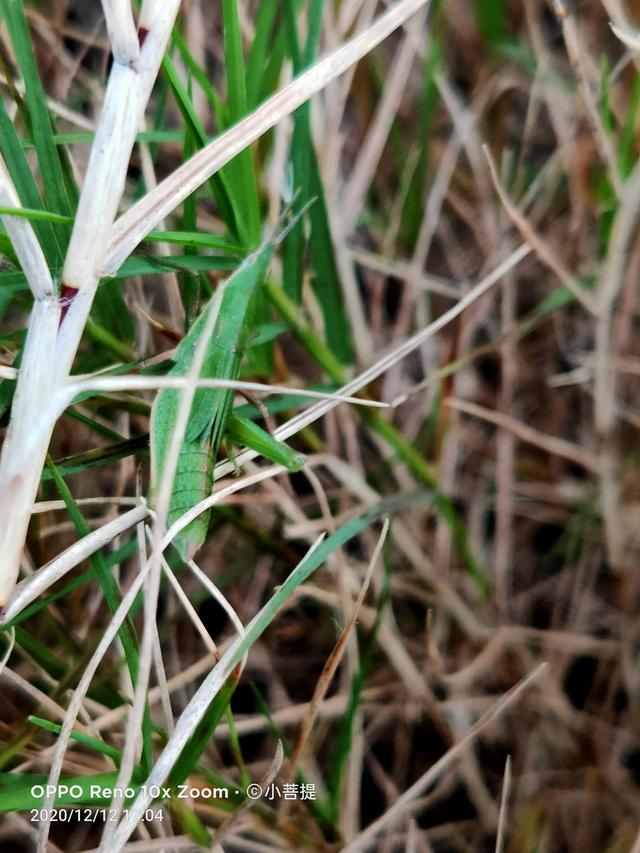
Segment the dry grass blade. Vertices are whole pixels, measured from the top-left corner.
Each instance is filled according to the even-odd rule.
[[[9,633],[9,640],[7,644],[7,647],[1,658],[0,663],[0,676],[10,658],[14,648],[15,642],[15,630],[11,629]]]
[[[252,808],[255,802],[248,798],[217,830],[212,841],[211,850],[218,849],[223,851],[222,847],[215,847],[221,843],[223,838],[227,837],[231,829],[238,823],[242,816]],[[267,789],[276,778],[282,766],[284,759],[284,751],[281,740],[278,740],[274,756],[268,768],[259,782],[259,787],[263,790]]]
[[[369,562],[366,574],[350,615],[331,653],[324,666],[313,694],[308,713],[303,722],[289,763],[288,772],[289,776],[293,778],[302,760],[307,743],[317,716],[319,707],[323,700],[345,652],[348,639],[355,625],[369,587],[372,576],[385,543],[389,528],[389,519],[385,520],[373,554]]]
[[[485,408],[473,403],[453,398],[446,399],[446,405],[457,410],[482,419],[508,430],[520,439],[538,447],[553,455],[562,457],[576,464],[593,473],[599,473],[599,465],[597,457],[579,446],[568,441],[544,434],[527,425],[511,417]]]
[[[130,65],[137,62],[140,56],[140,47],[137,30],[133,17],[132,9],[130,0],[102,0],[103,7],[112,49],[113,58],[115,62],[124,65]]]
[[[32,602],[52,585],[98,550],[149,516],[150,511],[145,505],[141,505],[107,523],[76,542],[57,557],[22,581],[15,587],[5,606],[0,613],[0,625],[6,624],[16,617]]]
[[[17,215],[3,214],[1,218],[35,299],[43,300],[52,297],[54,293],[54,287],[51,275],[44,254],[29,220]],[[4,208],[15,208],[18,213],[21,205],[13,183],[4,163],[0,157],[0,206]]]
[[[40,822],[38,836],[38,853],[46,853],[56,787],[60,778],[66,749],[81,706],[99,664],[116,636],[148,573],[148,564],[142,567],[124,596],[101,640],[84,670],[67,709],[61,731],[56,743],[48,779],[47,793],[43,806],[49,819]]]
[[[526,218],[509,197],[502,186],[497,173],[496,167],[488,147],[484,145],[483,151],[487,160],[494,186],[507,213],[520,232],[521,236],[528,242],[535,251],[540,260],[554,272],[562,283],[568,288],[583,306],[593,315],[596,311],[596,303],[592,296],[588,293],[584,289],[570,272],[555,255],[552,250],[536,232]]]
[[[379,105],[370,130],[343,193],[343,197],[340,205],[342,225],[347,233],[351,232],[357,215],[363,208],[367,192],[380,160],[390,129],[399,106],[416,53],[419,35],[424,25],[424,12],[413,19],[394,58],[392,73],[386,83],[384,95]]]
[[[117,827],[112,840],[112,849],[120,850],[138,823],[151,800],[150,790],[163,782],[213,699],[238,665],[244,654],[245,636],[239,636],[230,646],[197,690],[178,720],[175,729],[146,780],[140,792]],[[320,536],[307,553],[305,560],[317,549],[325,536]],[[260,612],[247,628],[247,634],[261,622],[262,618]]]
[[[629,28],[624,30],[620,27],[613,24],[610,25],[613,32],[619,40],[629,48],[635,52],[640,52],[640,35]]]
[[[287,86],[267,100],[253,113],[222,134],[163,181],[117,221],[113,229],[107,250],[103,274],[114,273],[145,236],[209,178],[251,144],[361,59],[423,6],[428,0],[401,0],[363,32],[318,62]]]
[[[507,756],[504,773],[498,824],[495,853],[504,853],[506,842],[508,802],[511,786],[511,756]]]
[[[538,666],[486,711],[461,739],[450,749],[418,780],[404,792],[384,815],[365,829],[358,838],[344,848],[344,853],[353,853],[370,849],[380,833],[389,829],[398,821],[410,813],[418,797],[429,788],[450,765],[484,729],[494,721],[543,675],[548,668],[548,664],[544,663]]]

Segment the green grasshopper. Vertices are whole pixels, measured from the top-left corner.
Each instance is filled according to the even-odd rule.
[[[167,521],[170,525],[211,493],[216,456],[226,432],[234,440],[256,449],[263,455],[286,466],[290,470],[300,470],[305,458],[274,438],[267,432],[251,422],[231,414],[235,392],[230,389],[198,389],[194,395],[187,426],[179,455]],[[214,330],[208,343],[201,373],[201,378],[237,380],[248,328],[251,328],[252,310],[256,292],[266,276],[275,244],[273,240],[252,256],[227,280]],[[151,498],[160,483],[180,402],[180,390],[163,389],[156,396],[151,415],[151,461],[152,475]],[[170,376],[184,376],[188,374],[212,304],[212,299],[176,349]],[[183,558],[192,558],[205,541],[211,511],[206,511],[195,519],[176,536],[173,543]]]

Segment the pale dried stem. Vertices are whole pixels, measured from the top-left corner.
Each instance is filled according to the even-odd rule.
[[[512,556],[513,496],[515,449],[515,438],[509,431],[501,430],[497,437],[496,446],[496,529],[494,567],[497,602],[505,619],[508,615],[510,603],[510,568]],[[516,339],[513,333],[515,323],[516,307],[515,284],[508,276],[502,287],[501,306],[501,330],[503,337],[501,348],[501,366],[502,380],[499,401],[499,405],[503,414],[508,416],[512,407],[517,373],[517,360]]]
[[[342,223],[347,236],[353,230],[356,220],[364,205],[367,193],[383,152],[392,125],[400,104],[415,58],[418,41],[418,36],[424,25],[425,11],[414,17],[408,26],[391,64],[391,71],[386,81],[383,95],[378,105],[369,130],[360,150],[357,160],[344,189],[340,203]]]
[[[115,62],[124,65],[130,65],[138,61],[140,54],[140,48],[137,30],[134,22],[131,4],[130,0],[102,0],[102,4],[112,49],[113,57]]]
[[[620,499],[620,478],[618,468],[618,456],[614,441],[616,406],[617,375],[613,365],[615,350],[612,340],[613,319],[628,262],[631,242],[636,232],[640,203],[640,164],[637,164],[623,187],[620,203],[611,234],[607,256],[598,293],[596,331],[595,336],[596,344],[594,382],[594,418],[600,453],[600,496],[605,526],[608,556],[613,567],[619,567],[625,560],[625,542],[621,524]]]
[[[542,663],[510,690],[490,708],[480,718],[456,744],[431,766],[429,770],[407,789],[385,813],[366,828],[358,838],[344,848],[344,853],[353,853],[370,849],[376,844],[376,839],[380,833],[389,829],[401,819],[410,814],[419,796],[433,784],[450,764],[466,751],[470,743],[509,706],[537,681],[548,668],[548,664]]]
[[[583,50],[580,41],[580,37],[574,16],[567,9],[563,0],[552,0],[551,4],[561,25],[568,56],[576,76],[594,136],[615,191],[618,196],[622,193],[622,181],[619,170],[617,157],[612,142],[605,129],[600,108],[592,90]]]
[[[140,20],[148,32],[137,62],[125,65],[115,62],[108,81],[102,112],[97,127],[63,271],[63,284],[78,291],[60,325],[60,303],[54,297],[35,304],[30,320],[8,433],[0,462],[0,503],[6,505],[0,536],[1,569],[0,574],[0,605],[4,604],[17,578],[20,556],[55,420],[44,423],[39,417],[42,403],[56,386],[64,383],[71,369],[99,281],[105,246],[124,190],[130,155],[169,38],[180,0],[149,0],[143,6]],[[39,437],[36,443],[28,441],[34,424],[38,424]]]
[[[140,792],[117,827],[112,840],[111,850],[119,851],[126,842],[152,799],[148,793],[151,786],[162,783],[212,701],[232,673],[238,663],[238,653],[245,641],[244,636],[238,636],[231,644],[220,660],[211,671],[195,693],[178,720],[175,729],[151,771]],[[312,547],[305,558],[319,545],[323,537],[320,537]],[[260,612],[253,621],[260,620]]]
[[[1,218],[19,261],[35,300],[42,300],[52,297],[54,293],[54,287],[51,275],[44,255],[30,221],[22,216],[5,214]],[[4,208],[13,208],[20,209],[21,205],[18,195],[2,158],[0,158],[0,205]]]
[[[14,589],[0,615],[0,625],[7,624],[42,593],[76,566],[117,537],[146,518],[150,512],[146,505],[142,504],[137,507],[105,524],[76,542],[44,566],[19,583]]]
[[[219,136],[175,171],[117,221],[113,230],[107,253],[104,273],[116,270],[145,236],[151,230],[210,177],[249,145],[321,90],[331,81],[343,73],[368,53],[424,5],[427,0],[402,0],[374,22],[370,27],[321,60],[263,103],[258,109]]]
[[[498,177],[496,167],[487,145],[482,148],[485,154],[496,191],[507,213],[519,231],[521,235],[531,246],[542,263],[554,272],[559,279],[572,293],[588,312],[592,315],[596,313],[596,307],[595,300],[581,285],[564,265],[551,248],[534,229],[531,224],[505,192]]]
[[[600,470],[597,456],[569,441],[545,434],[509,416],[478,405],[474,403],[454,398],[448,398],[444,403],[454,409],[485,420],[507,430],[520,439],[552,454],[568,460],[595,474]]]
[[[66,749],[85,696],[100,662],[115,638],[147,575],[147,566],[142,566],[123,598],[97,647],[83,673],[70,701],[55,748],[48,779],[48,790],[54,791],[60,778]],[[38,853],[46,853],[50,823],[45,821],[40,824],[38,840]],[[53,793],[46,796],[43,808],[50,812],[54,800]]]
[[[301,761],[317,716],[319,706],[322,702],[344,654],[349,636],[354,627],[365,598],[374,570],[380,556],[389,528],[389,522],[386,518],[373,554],[369,562],[366,574],[351,613],[324,667],[315,689],[310,705],[309,711],[303,722],[288,768],[290,778],[294,778]]]
[[[505,767],[499,814],[495,853],[504,853],[506,842],[507,814],[508,808],[508,802],[511,786],[511,756],[508,755],[506,760]]]

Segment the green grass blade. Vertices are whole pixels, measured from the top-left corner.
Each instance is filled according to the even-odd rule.
[[[23,648],[26,653],[50,676],[55,679],[62,679],[67,673],[67,668],[47,647],[27,631],[19,627],[16,627],[16,643]]]
[[[222,0],[225,69],[227,86],[227,121],[230,126],[243,118],[248,113],[245,69],[242,40],[236,0]],[[261,216],[252,148],[248,147],[238,155],[226,166],[224,171],[230,185],[237,189],[238,206],[242,223],[244,243],[248,249],[256,249],[261,239]],[[271,368],[271,346],[266,343],[252,348],[249,354],[249,362],[254,373],[267,375]],[[257,292],[254,309],[257,324],[267,322],[269,317],[267,304],[263,293]]]
[[[185,324],[187,331],[199,313],[201,296],[200,275],[185,271],[182,275],[182,284],[181,297],[185,315]],[[182,225],[184,230],[195,231],[197,223],[196,194],[192,193],[183,203],[183,210]],[[183,156],[185,160],[191,157],[198,144],[188,126],[185,129],[183,148]],[[197,245],[194,241],[184,245],[183,254],[187,257],[193,257],[198,255]],[[191,77],[190,79],[189,96],[192,97],[191,84]]]
[[[58,224],[73,224],[73,218],[69,216],[65,216],[47,211],[22,207],[23,208],[0,207],[0,215],[9,215],[28,219],[32,221],[46,221]]]
[[[180,78],[170,58],[165,55],[162,65],[163,71],[169,83],[182,117],[201,149],[209,140],[197,114],[187,90]],[[210,179],[209,184],[213,197],[228,228],[235,237],[244,243],[241,221],[241,215],[233,190],[233,186],[228,184],[225,170],[221,170]]]
[[[91,533],[90,528],[74,499],[70,490],[53,461],[48,459],[47,466],[57,489],[65,503],[69,514],[79,536],[83,537]],[[110,612],[115,613],[120,603],[120,594],[117,584],[108,568],[103,554],[99,551],[91,556],[92,565],[103,589]],[[133,625],[124,621],[120,635],[128,666],[134,683],[137,671],[138,645]]]
[[[116,442],[106,447],[96,448],[56,461],[55,466],[59,476],[66,476],[83,472],[90,469],[101,467],[132,455],[146,452],[149,436],[143,435],[137,437]],[[42,475],[42,481],[56,479],[51,469],[44,469]]]
[[[8,263],[15,267],[19,267],[20,265],[18,258],[14,251],[12,243],[6,232],[4,230],[0,230],[0,253]]]
[[[227,86],[227,113],[229,125],[243,118],[247,112],[247,99],[242,41],[236,0],[222,0],[225,67]],[[261,231],[259,203],[251,149],[247,148],[229,163],[225,170],[230,179],[239,189],[238,195],[242,200],[242,220],[246,228],[245,241],[248,248],[255,248],[259,244]]]
[[[102,588],[110,613],[115,613],[121,601],[120,591],[101,551],[97,551],[89,559]],[[49,458],[47,465],[51,472],[57,488],[67,507],[69,514],[79,536],[84,537],[90,533],[90,528],[74,499],[69,488],[53,463]],[[138,670],[138,642],[131,617],[127,617],[118,631],[118,636],[121,642],[132,683],[135,684]],[[142,762],[146,769],[150,764],[152,755],[151,734],[151,723],[147,707],[144,715],[142,729]]]
[[[42,211],[45,206],[14,126],[6,110],[3,100],[0,96],[0,151],[4,159],[18,195],[23,206],[28,209]],[[34,229],[50,268],[61,267],[63,262],[63,253],[57,236],[50,221],[34,220]]]
[[[272,0],[261,0],[258,9],[254,36],[248,58],[246,80],[246,96],[248,109],[253,110],[260,103],[261,87],[267,58],[269,43],[273,30],[277,8],[277,3]]]
[[[109,745],[104,742],[78,731],[71,731],[71,738],[78,743],[102,755],[104,755],[114,760],[118,766],[121,758],[121,751],[118,749]],[[62,726],[31,714],[28,718],[29,722],[47,731],[57,735],[61,732]],[[141,768],[138,767],[134,769],[133,777],[135,781],[141,782]]]
[[[300,471],[306,461],[304,455],[278,440],[251,420],[232,414],[227,421],[227,432],[232,441],[244,447],[251,448],[274,463],[282,465],[292,472]]]
[[[36,63],[22,0],[2,0],[2,7],[20,71],[25,83],[25,93],[32,133],[39,163],[47,206],[65,215],[73,212],[67,193],[65,176],[54,139],[54,133],[43,87]],[[55,228],[61,246],[66,247],[70,230],[58,224]]]
[[[329,346],[341,362],[348,363],[352,353],[349,321],[345,312],[326,203],[311,132],[310,115],[310,104],[306,103],[294,113],[294,130],[292,142],[291,161],[297,210],[308,206],[307,214],[311,228],[309,248],[314,274],[311,282],[323,312],[325,335]],[[285,7],[286,29],[295,72],[299,73],[314,61],[319,39],[323,4],[322,0],[314,0],[309,17],[309,30],[304,53],[300,51],[295,15],[295,7],[292,0],[287,0]],[[302,259],[304,243],[304,226],[300,221],[291,231],[285,244],[284,269],[284,285],[286,294],[295,301],[301,301]]]
[[[429,42],[429,47],[424,60],[422,90],[418,115],[417,140],[418,158],[407,185],[402,218],[402,239],[409,248],[415,244],[424,213],[425,197],[429,164],[429,141],[439,101],[439,94],[436,78],[442,63],[442,43],[439,37],[434,35]],[[432,11],[431,18],[431,27],[434,28],[434,15]]]
[[[215,234],[210,234],[201,232],[184,230],[182,231],[152,232],[146,236],[145,241],[154,242],[160,242],[194,248],[207,248],[221,251],[240,256],[245,256],[246,250],[241,246]]]
[[[179,51],[188,71],[199,85],[213,110],[219,129],[225,126],[225,109],[224,102],[211,82],[210,78],[206,70],[202,68],[191,52],[185,39],[180,33],[174,30],[173,37],[173,42]]]
[[[492,50],[494,50],[498,48],[505,35],[505,23],[507,19],[504,0],[474,0],[474,7],[478,28],[481,35]]]
[[[177,256],[144,257],[138,256],[130,258],[124,262],[118,271],[111,279],[118,279],[146,275],[160,274],[170,272],[189,272],[222,271],[233,270],[237,266],[238,260],[230,257],[209,255],[193,256],[175,255]]]
[[[210,704],[200,724],[183,749],[168,778],[169,784],[174,788],[182,784],[194,770],[197,763],[215,733],[216,728],[227,708],[238,682],[238,673],[236,670],[229,678],[219,693]]]

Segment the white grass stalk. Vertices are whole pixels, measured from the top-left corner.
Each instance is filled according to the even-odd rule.
[[[29,322],[21,370],[22,380],[18,382],[12,406],[12,416],[0,456],[0,501],[6,518],[11,516],[17,494],[31,495],[31,503],[35,496],[40,478],[40,470],[22,465],[17,448],[37,415],[32,406],[33,399],[45,400],[51,388],[53,369],[51,357],[59,324],[60,308],[54,293],[54,285],[43,253],[32,226],[28,220],[17,216],[3,215],[2,220],[29,284],[35,300]],[[16,523],[6,523],[0,537],[0,555],[20,553],[26,535],[30,513],[17,514]],[[0,160],[0,204],[4,207],[20,208],[20,200],[4,164]],[[17,577],[19,564],[16,558],[0,576],[0,604],[5,600]]]
[[[76,566],[120,535],[148,517],[150,512],[146,505],[142,504],[108,522],[76,542],[55,558],[19,583],[14,589],[6,605],[0,613],[0,626],[5,625],[21,613],[23,609]]]
[[[179,6],[179,0],[166,0],[154,4],[155,18],[146,21],[148,30],[136,68],[114,64],[107,86],[103,107],[91,152],[87,173],[76,216],[70,244],[63,271],[63,281],[67,286],[96,291],[104,250],[124,189],[130,156],[162,59]],[[67,326],[67,335],[61,335],[59,354],[75,355],[74,339],[83,333],[85,316],[80,326],[77,315],[82,315],[86,309],[81,303],[77,309],[75,299],[63,324],[63,332]]]
[[[81,679],[72,696],[55,748],[48,779],[48,791],[55,791],[61,774],[65,752],[84,699],[100,662],[115,638],[147,575],[148,566],[143,566],[124,596],[102,638],[83,672]],[[37,853],[46,853],[50,824],[48,820],[39,826]],[[42,808],[49,814],[54,803],[54,794],[48,794]]]
[[[113,58],[115,62],[124,65],[132,65],[139,60],[140,50],[138,35],[133,16],[130,0],[102,0],[102,4],[112,49]]]
[[[41,415],[42,402],[69,374],[97,288],[106,239],[115,218],[124,188],[130,155],[179,7],[179,0],[166,0],[145,5],[149,29],[136,66],[114,63],[108,83],[103,108],[97,128],[63,271],[63,283],[77,292],[59,329],[60,309],[58,301],[35,302],[23,355],[25,367],[20,371],[8,434],[0,461],[0,504],[5,509],[0,536],[0,607],[4,604],[17,578],[21,553],[55,419],[45,422]],[[29,442],[29,435],[35,424],[39,431],[38,442]]]
[[[221,607],[224,610],[239,636],[244,636],[245,629],[243,624],[236,612],[224,595],[216,586],[213,582],[191,558],[187,563],[189,567],[195,576]]]
[[[5,214],[1,218],[31,290],[35,299],[44,299],[53,295],[54,291],[54,285],[43,253],[32,226],[27,218]],[[7,208],[13,207],[19,209],[21,204],[15,188],[6,168],[4,161],[0,157],[0,206]]]
[[[192,380],[186,377],[175,376],[155,377],[127,376],[116,376],[112,377],[96,377],[68,385],[62,394],[63,400],[60,405],[68,406],[75,396],[87,391],[110,392],[141,390],[170,389],[183,390],[188,387],[245,391],[268,394],[283,394],[303,397],[318,400],[331,400],[337,403],[347,403],[360,406],[378,408],[388,408],[389,404],[379,401],[364,399],[332,392],[323,392],[289,386],[268,384],[241,380],[219,379],[201,379]]]
[[[39,409],[52,390],[54,375],[54,364],[51,357],[55,344],[60,315],[58,299],[52,296],[36,300],[30,316],[21,369],[14,396],[11,418],[0,457],[0,504],[2,508],[2,526],[0,534],[0,607],[4,604],[18,576],[20,556],[25,540],[33,503],[37,493],[49,439],[31,461],[23,456],[20,449],[32,428],[38,425]]]

